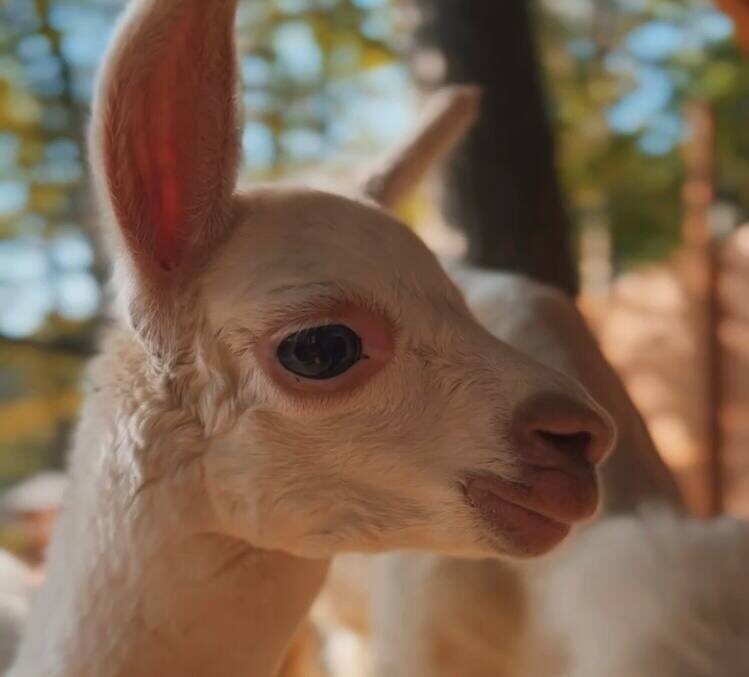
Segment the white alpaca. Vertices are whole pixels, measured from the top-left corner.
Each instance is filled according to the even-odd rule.
[[[92,163],[114,253],[120,324],[111,331],[89,373],[89,389],[71,460],[69,498],[53,537],[45,583],[37,598],[11,677],[202,675],[274,675],[325,577],[330,556],[341,551],[416,548],[470,556],[541,554],[559,543],[577,520],[589,516],[597,502],[595,467],[613,441],[611,421],[576,382],[525,357],[488,334],[473,318],[458,291],[423,243],[371,201],[304,189],[272,187],[235,195],[237,155],[236,72],[232,35],[236,0],[135,0],[119,29],[98,84],[91,137]],[[366,184],[383,203],[419,176],[425,155],[441,151],[430,128]],[[447,109],[433,124],[464,127],[462,119]]]
[[[542,559],[522,565],[496,561],[472,562],[431,555],[387,555],[376,558],[369,577],[363,570],[367,558],[348,556],[334,563],[324,610],[336,609],[336,589],[347,589],[341,617],[355,619],[372,637],[374,672],[380,677],[671,677],[736,677],[749,674],[749,588],[745,582],[749,561],[749,526],[730,517],[705,523],[686,517],[673,481],[660,460],[639,415],[572,303],[563,295],[517,276],[483,273],[456,267],[453,272],[477,315],[496,335],[541,361],[579,379],[614,416],[620,434],[615,449],[602,468],[604,508],[594,525],[572,536],[561,549]],[[351,609],[356,600],[366,608]]]

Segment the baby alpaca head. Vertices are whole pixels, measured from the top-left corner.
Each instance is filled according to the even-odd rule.
[[[532,555],[547,551],[564,538],[574,522],[589,517],[598,505],[595,467],[612,444],[612,423],[577,383],[526,358],[482,330],[428,248],[382,208],[406,190],[465,125],[465,91],[441,112],[353,198],[305,189],[261,187],[240,194],[234,189],[238,157],[235,58],[232,35],[236,0],[134,0],[121,26],[100,78],[91,137],[93,169],[112,229],[117,285],[122,309],[152,368],[164,374],[169,392],[201,421],[201,480],[219,529],[260,547],[322,557],[342,551],[425,547],[457,555]]]

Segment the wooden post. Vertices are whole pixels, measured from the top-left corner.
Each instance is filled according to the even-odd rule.
[[[707,256],[706,320],[707,395],[709,404],[708,415],[707,493],[708,497],[708,508],[711,515],[718,515],[724,511],[725,497],[724,466],[724,450],[725,444],[722,415],[724,410],[723,355],[720,334],[723,317],[719,286],[721,270],[720,261],[720,243],[714,239],[709,242]]]
[[[689,270],[696,276],[693,297],[699,310],[699,329],[704,347],[706,422],[706,510],[711,515],[721,514],[724,508],[724,483],[723,466],[724,434],[722,421],[723,403],[723,358],[720,340],[722,317],[719,293],[720,265],[719,244],[713,237],[710,227],[710,213],[714,195],[713,181],[714,161],[714,119],[709,104],[696,100],[686,105],[685,116],[692,136],[684,154],[685,166],[683,240],[693,267]]]

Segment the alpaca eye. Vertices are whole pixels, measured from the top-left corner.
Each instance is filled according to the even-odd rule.
[[[277,350],[278,359],[285,369],[294,374],[309,379],[321,380],[333,378],[347,371],[362,358],[362,339],[346,325],[328,325],[306,329],[290,335],[281,342]]]

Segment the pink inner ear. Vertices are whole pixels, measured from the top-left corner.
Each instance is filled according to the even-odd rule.
[[[182,192],[186,177],[179,177],[178,155],[179,151],[179,138],[186,147],[189,136],[179,136],[189,131],[184,128],[189,120],[181,119],[174,107],[174,100],[169,97],[162,97],[156,102],[156,111],[152,124],[153,145],[145,163],[141,168],[145,176],[149,176],[148,158],[154,163],[155,170],[145,182],[149,203],[159,225],[154,236],[154,256],[159,265],[167,269],[177,266],[180,261],[180,229],[185,227],[186,215],[184,208],[186,197]],[[152,91],[154,96],[158,96],[157,92],[164,92],[171,83],[163,76],[156,79],[161,81],[153,84]],[[177,64],[177,55],[170,53],[168,59],[168,65]],[[174,76],[171,86],[176,87],[177,69],[169,69]]]
[[[187,176],[182,174],[193,163],[187,152],[195,133],[197,102],[188,103],[190,89],[196,89],[195,94],[199,94],[200,83],[194,83],[194,74],[188,74],[190,50],[200,46],[200,42],[195,30],[203,16],[199,4],[195,3],[180,21],[166,46],[156,69],[146,85],[141,106],[133,122],[139,129],[132,130],[138,139],[136,161],[143,182],[150,215],[156,228],[153,243],[155,260],[163,269],[170,270],[179,265],[181,257],[181,240],[190,233],[186,231],[185,193]]]
[[[233,62],[231,41],[226,32],[232,25],[222,26],[227,14],[232,17],[231,2],[220,4],[203,0],[190,0],[168,30],[164,39],[142,45],[133,44],[132,63],[125,56],[115,69],[110,115],[106,125],[106,168],[116,216],[130,246],[135,252],[165,270],[175,269],[184,258],[186,246],[198,236],[193,229],[209,227],[208,221],[223,197],[226,163],[231,161],[231,122]],[[117,82],[118,71],[124,71],[125,82]]]

